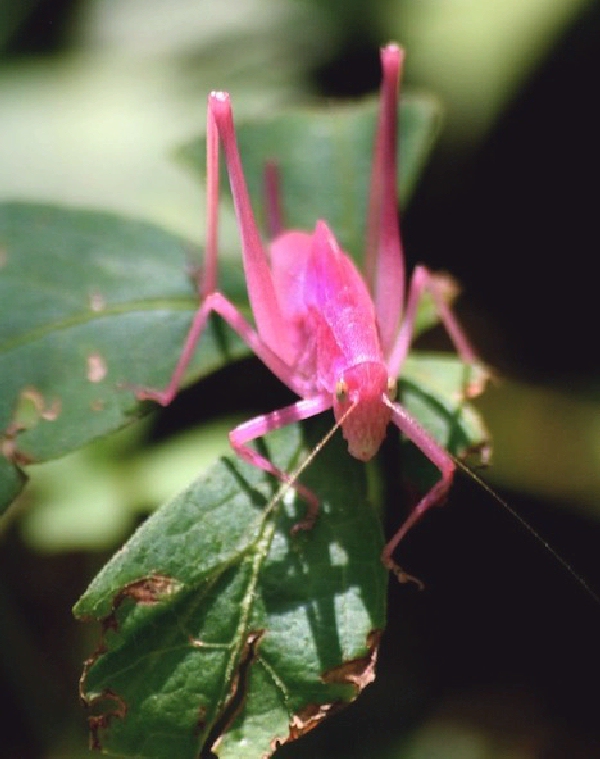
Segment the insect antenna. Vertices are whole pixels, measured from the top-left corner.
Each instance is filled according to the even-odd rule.
[[[538,531],[505,500],[498,495],[491,487],[468,467],[465,463],[453,456],[455,464],[480,486],[522,526],[550,555],[593,600],[596,604],[600,605],[600,595],[593,590],[585,579],[554,549],[550,543],[546,541]]]
[[[283,482],[265,509],[265,515],[273,510],[291,488],[293,488],[303,471],[307,468],[324,446],[328,443],[331,438],[357,406],[357,401],[354,401],[321,439],[293,472],[289,474],[285,482]],[[292,527],[292,534],[304,528],[301,522]]]

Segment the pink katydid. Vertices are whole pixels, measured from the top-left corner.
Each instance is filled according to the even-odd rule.
[[[400,77],[404,54],[400,47],[391,43],[380,50],[383,74],[371,180],[365,263],[366,280],[341,248],[324,220],[317,221],[314,232],[282,231],[277,170],[273,164],[266,167],[267,205],[270,231],[273,236],[267,253],[259,235],[249,197],[236,140],[229,94],[212,91],[208,97],[207,124],[207,224],[206,257],[200,289],[202,302],[196,314],[177,365],[167,387],[161,391],[137,388],[137,397],[168,405],[175,395],[211,311],[218,313],[275,375],[301,398],[289,406],[254,418],[234,428],[229,435],[232,448],[242,459],[290,484],[309,505],[305,517],[293,530],[311,528],[318,513],[318,496],[247,445],[268,432],[332,409],[353,456],[367,462],[379,449],[389,423],[393,423],[440,469],[441,479],[421,498],[414,510],[382,551],[382,562],[402,580],[408,579],[392,558],[394,549],[412,525],[433,505],[443,501],[454,477],[455,463],[451,455],[424,430],[394,398],[397,381],[410,346],[419,300],[426,289],[435,303],[440,318],[464,363],[473,363],[474,353],[441,294],[437,280],[421,265],[415,269],[405,294],[405,272],[398,217],[397,180],[397,116]],[[241,239],[245,277],[256,330],[217,288],[218,169],[220,139],[223,146]]]

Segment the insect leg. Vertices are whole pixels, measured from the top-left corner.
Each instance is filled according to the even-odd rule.
[[[402,581],[406,581],[407,577],[400,567],[395,563],[392,557],[394,550],[409,530],[425,513],[430,507],[443,502],[451,485],[456,466],[452,457],[443,447],[436,442],[400,404],[389,401],[387,405],[392,409],[392,420],[403,433],[408,437],[441,472],[441,478],[421,499],[403,524],[384,548],[381,558],[385,566],[389,569]]]
[[[260,437],[271,431],[281,428],[289,424],[314,416],[331,407],[331,399],[327,396],[318,396],[310,399],[301,400],[287,407],[254,418],[239,425],[230,432],[229,437],[231,445],[237,455],[245,461],[273,475],[282,482],[290,484],[307,503],[308,507],[305,517],[294,526],[292,532],[311,529],[317,517],[319,501],[316,495],[310,490],[297,481],[293,481],[291,477],[253,449],[246,444]]]
[[[389,355],[387,365],[390,376],[395,378],[399,376],[402,365],[408,353],[413,335],[418,304],[424,292],[428,290],[433,300],[437,312],[462,361],[468,364],[473,364],[477,362],[476,354],[463,330],[443,296],[440,284],[440,278],[430,273],[426,267],[420,265],[415,268],[410,284],[405,314],[395,343]]]
[[[367,226],[367,241],[365,263],[365,277],[374,300],[384,354],[388,354],[393,344],[402,312],[405,280],[403,251],[398,218],[397,167],[397,128],[399,85],[404,56],[404,51],[396,45],[391,44],[381,48],[382,79],[378,120],[371,177]]]
[[[139,387],[133,387],[139,400],[153,400],[165,406],[171,402],[178,390],[197,343],[206,325],[209,314],[213,311],[219,314],[244,341],[257,356],[282,382],[299,395],[305,395],[307,391],[306,383],[299,377],[295,371],[270,349],[234,305],[219,292],[215,292],[207,297],[196,313],[179,360],[168,384],[163,390]]]

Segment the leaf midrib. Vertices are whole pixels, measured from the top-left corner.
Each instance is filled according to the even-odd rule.
[[[51,322],[24,332],[19,335],[0,344],[0,355],[42,339],[51,334],[63,331],[98,320],[121,315],[147,311],[195,311],[197,307],[197,301],[190,298],[179,300],[158,298],[141,301],[129,301],[125,303],[112,305],[97,312],[90,311],[80,312],[59,320]]]

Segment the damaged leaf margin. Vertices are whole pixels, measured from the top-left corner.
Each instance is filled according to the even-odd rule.
[[[340,665],[322,674],[323,683],[333,683],[350,684],[355,690],[353,699],[357,697],[367,685],[371,684],[375,679],[375,669],[382,632],[378,630],[367,634],[367,653],[363,656],[344,662]],[[291,718],[288,737],[284,739],[277,738],[272,741],[271,747],[273,752],[282,745],[295,740],[301,737],[316,727],[325,719],[347,704],[344,700],[322,704],[309,704]]]
[[[103,628],[99,649],[89,661],[82,679],[81,696],[89,709],[93,746],[125,756],[196,758],[202,750],[237,759],[270,755],[279,745],[298,738],[357,695],[373,678],[377,647],[385,619],[386,573],[379,561],[372,561],[384,545],[379,520],[367,501],[365,466],[345,456],[346,465],[339,478],[328,475],[343,453],[344,441],[334,438],[302,476],[308,487],[319,481],[322,498],[322,515],[311,532],[291,537],[290,529],[302,514],[303,504],[289,494],[273,502],[274,484],[269,476],[236,460],[225,459],[149,519],[97,577],[74,610],[78,617],[99,619]],[[269,435],[267,455],[290,472],[326,428],[327,420],[315,420],[305,444],[297,426]]]
[[[113,601],[111,613],[101,620],[101,633],[100,642],[95,652],[85,661],[80,683],[80,697],[89,711],[88,718],[90,733],[90,750],[102,750],[101,732],[110,728],[112,720],[124,720],[127,714],[127,704],[118,694],[107,688],[100,694],[88,697],[85,692],[85,684],[88,672],[95,662],[109,649],[104,639],[109,631],[118,632],[117,612],[120,606],[128,600],[141,606],[154,606],[179,590],[180,585],[171,578],[159,574],[155,574],[129,583],[117,593]]]

